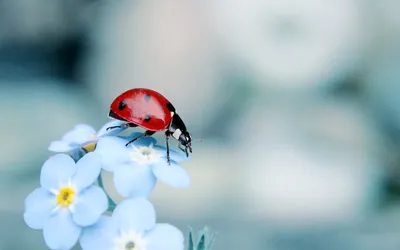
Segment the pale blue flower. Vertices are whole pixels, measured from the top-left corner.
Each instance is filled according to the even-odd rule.
[[[156,214],[153,205],[146,199],[142,197],[124,200],[115,209],[112,217],[102,216],[98,223],[84,229],[80,240],[80,244],[83,250],[125,250],[129,249],[138,250],[184,250],[184,237],[181,231],[175,227],[169,224],[156,224]]]
[[[100,137],[107,136],[111,136],[116,135],[126,129],[126,127],[122,128],[116,128],[108,130],[107,131],[107,127],[118,126],[125,122],[117,120],[112,120],[103,125],[100,129],[96,132],[94,128],[86,124],[79,124],[75,126],[72,130],[68,132],[59,140],[51,142],[51,143],[48,149],[49,151],[63,153],[70,152],[73,156],[77,155],[80,149],[81,148],[86,146],[97,142]]]
[[[50,249],[69,249],[73,247],[77,241],[81,233],[82,227],[89,226],[97,222],[100,217],[108,208],[108,202],[107,197],[103,190],[97,186],[93,185],[101,170],[101,164],[99,156],[95,153],[91,152],[82,157],[77,163],[69,156],[65,154],[58,154],[52,157],[45,162],[41,170],[40,181],[41,186],[28,195],[25,201],[25,206],[24,219],[27,225],[34,229],[43,229],[44,240]]]
[[[171,164],[167,164],[166,152],[166,148],[156,145],[157,141],[152,137],[148,137],[142,138],[126,146],[125,146],[129,139],[136,137],[142,133],[134,133],[130,136],[125,138],[117,137],[104,137],[99,140],[95,151],[101,156],[103,169],[114,172],[114,184],[118,192],[125,197],[148,196],[155,186],[157,179],[175,188],[185,188],[189,186],[190,182],[190,178],[186,170],[177,163],[188,159],[185,154],[174,150],[170,148],[170,154]]]

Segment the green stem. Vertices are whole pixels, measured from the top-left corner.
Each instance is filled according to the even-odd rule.
[[[109,206],[108,209],[108,211],[113,212],[116,207],[116,204],[109,195],[106,191],[104,187],[102,176],[102,174],[100,173],[97,179],[98,184],[104,191],[107,197]]]

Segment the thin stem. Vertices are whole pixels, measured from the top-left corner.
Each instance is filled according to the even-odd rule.
[[[98,184],[104,191],[107,197],[109,206],[108,209],[108,211],[113,212],[116,207],[116,204],[105,190],[102,178],[102,173],[100,173],[97,179]]]

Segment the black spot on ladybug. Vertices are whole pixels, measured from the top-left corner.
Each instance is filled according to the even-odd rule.
[[[150,101],[151,97],[149,94],[146,94],[144,97],[145,101],[148,102]]]
[[[146,121],[144,122],[149,122],[151,120],[151,116],[150,115],[146,115],[144,120]]]
[[[124,100],[120,102],[118,108],[120,111],[124,109],[126,106],[126,101]]]
[[[167,105],[166,105],[169,111],[174,112],[176,111],[173,105],[169,102],[168,101]]]

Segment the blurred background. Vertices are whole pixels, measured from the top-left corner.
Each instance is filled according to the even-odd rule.
[[[26,196],[39,185],[40,167],[51,153],[46,150],[52,140],[56,140],[78,123],[87,123],[98,129],[106,122],[109,105],[116,96],[127,89],[138,87],[152,88],[163,94],[174,104],[193,136],[205,140],[194,145],[192,161],[183,164],[191,175],[192,183],[189,189],[175,189],[159,183],[150,199],[155,204],[160,222],[171,222],[187,233],[188,226],[201,229],[205,224],[218,233],[214,249],[289,250],[395,250],[400,246],[400,0],[304,0],[300,1],[284,0],[148,0],[144,1],[114,0],[0,0],[0,110],[1,116],[0,173],[0,249],[46,249],[41,231],[29,229],[23,221],[23,203]],[[163,141],[162,134],[156,137]]]

